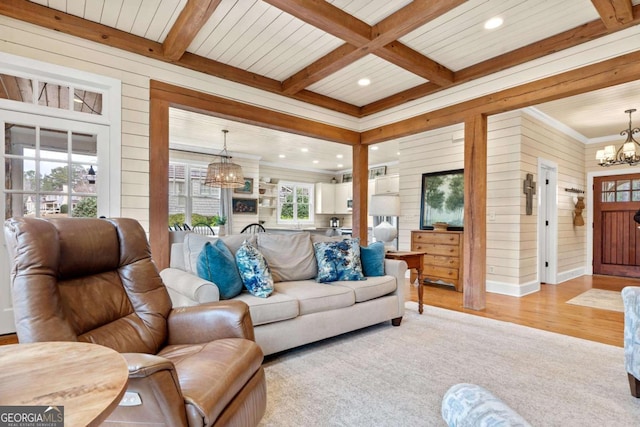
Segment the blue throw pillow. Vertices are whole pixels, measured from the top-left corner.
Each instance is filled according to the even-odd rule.
[[[246,289],[254,296],[265,298],[269,296],[274,291],[274,283],[271,272],[263,255],[253,246],[246,240],[236,253],[236,262],[243,282]]]
[[[198,276],[216,284],[219,290],[220,295],[220,299],[229,299],[241,294],[243,287],[243,283],[237,268],[234,256],[231,252],[221,240],[217,240],[215,243],[207,242],[204,246],[197,258],[196,269]]]
[[[384,268],[385,248],[383,242],[379,241],[369,245],[368,247],[361,247],[360,249],[363,272],[364,276],[374,277],[375,276],[385,276]]]
[[[340,280],[347,281],[365,280],[362,271],[362,266],[360,258],[360,252],[359,239],[349,239],[336,242],[318,242],[314,243],[314,249],[318,266],[318,274],[315,280],[322,283]]]

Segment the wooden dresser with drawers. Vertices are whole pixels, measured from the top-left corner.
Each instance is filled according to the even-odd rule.
[[[463,292],[463,231],[412,230],[411,233],[411,250],[425,253],[424,257],[423,274],[425,283],[446,284],[454,287],[456,291]],[[410,277],[412,284],[416,280],[413,272]]]

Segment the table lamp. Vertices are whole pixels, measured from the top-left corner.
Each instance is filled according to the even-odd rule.
[[[396,227],[387,222],[386,217],[400,216],[400,199],[398,194],[381,194],[379,195],[372,195],[369,210],[369,215],[383,217],[383,221],[372,230],[376,241],[382,241],[387,251],[396,249],[389,244],[397,237],[397,231]]]

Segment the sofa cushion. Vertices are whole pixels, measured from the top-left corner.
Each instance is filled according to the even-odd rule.
[[[338,242],[346,239],[345,238],[344,236],[328,236],[321,234],[311,234],[312,245],[313,243],[322,242]]]
[[[397,284],[394,276],[386,275],[388,276],[369,277],[364,281],[337,281],[332,283],[333,286],[342,286],[347,287],[353,290],[355,294],[355,301],[359,303],[384,296],[396,290]]]
[[[275,282],[312,279],[316,277],[317,271],[317,266],[313,246],[311,242],[310,233],[306,232],[291,234],[273,234],[261,233],[257,234],[257,245],[258,249],[266,259],[272,274]]]
[[[352,306],[355,302],[355,294],[353,290],[347,287],[320,284],[312,280],[300,281],[280,282],[275,284],[276,293],[282,293],[296,299],[299,305],[299,314],[302,315],[347,307]]]
[[[384,276],[384,268],[385,248],[383,242],[379,241],[371,244],[369,246],[360,248],[362,267],[364,276],[369,277]]]
[[[197,276],[197,263],[198,257],[203,248],[205,243],[210,242],[215,243],[218,239],[217,237],[207,236],[189,232],[184,237],[183,246],[184,264],[185,270]]]
[[[239,295],[243,288],[243,281],[237,268],[234,256],[221,239],[214,242],[206,242],[198,257],[197,264],[197,275],[202,278],[216,284],[219,290],[220,299],[229,299]]]
[[[234,256],[239,248],[245,240],[249,240],[250,243],[255,244],[255,236],[245,235],[241,234],[218,237],[216,236],[207,236],[191,232],[185,233],[183,244],[184,266],[185,270],[193,274],[197,275],[197,259],[206,242],[214,242],[219,239],[222,240]]]
[[[359,238],[343,240],[338,242],[317,242],[313,244],[315,252],[318,270],[316,280],[322,283],[331,282],[339,280],[363,280],[365,279],[362,273],[362,267],[360,257],[360,253]]]
[[[219,237],[225,244],[229,249],[234,256],[245,241],[247,241],[254,246],[256,246],[256,238],[255,234],[235,234],[231,235],[227,235]]]
[[[234,299],[245,302],[249,306],[251,315],[252,322],[254,326],[295,318],[299,315],[299,306],[297,300],[285,294],[277,292],[272,293],[268,298],[262,298],[251,295],[249,292],[243,292]]]
[[[274,282],[268,265],[265,259],[258,249],[246,240],[236,253],[236,261],[239,272],[245,287],[252,295],[264,298],[268,297],[274,291]]]

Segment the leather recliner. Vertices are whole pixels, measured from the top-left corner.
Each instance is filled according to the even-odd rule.
[[[145,232],[137,221],[129,219],[60,218],[51,219],[16,218],[5,221],[5,235],[10,257],[13,305],[19,343],[47,341],[78,341],[100,344],[122,353],[129,366],[128,391],[139,394],[142,404],[137,406],[118,406],[105,422],[109,425],[186,426],[249,426],[258,424],[266,409],[266,389],[262,351],[254,341],[252,322],[246,304],[235,301],[204,304],[192,307],[173,308],[167,291],[152,260]]]

